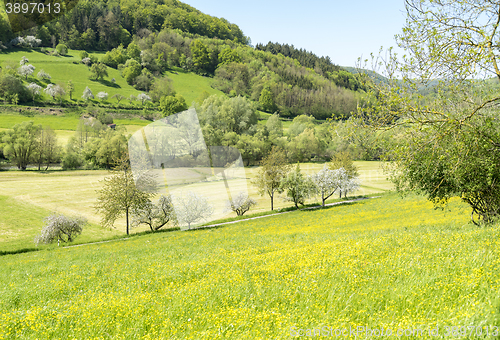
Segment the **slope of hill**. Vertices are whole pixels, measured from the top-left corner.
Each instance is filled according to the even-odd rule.
[[[498,228],[478,228],[467,224],[468,214],[459,214],[463,206],[455,200],[447,211],[436,210],[423,198],[411,196],[404,200],[395,195],[316,211],[303,211],[244,222],[216,229],[182,232],[161,233],[114,242],[16,255],[0,256],[0,283],[3,287],[0,302],[0,338],[93,338],[105,335],[110,338],[243,339],[285,339],[317,329],[330,332],[353,329],[390,330],[393,335],[407,328],[406,334],[426,334],[437,326],[441,332],[454,325],[474,325],[474,330],[491,333],[498,321],[499,313],[496,301],[500,284],[500,240]]]
[[[17,68],[22,57],[26,57],[35,68],[34,76],[42,70],[51,76],[50,84],[59,84],[66,88],[69,80],[73,83],[74,87],[73,99],[80,100],[83,92],[86,87],[90,88],[95,96],[99,92],[104,92],[108,93],[108,103],[116,103],[112,96],[118,93],[128,99],[131,95],[136,96],[145,91],[140,91],[129,85],[121,75],[120,71],[113,68],[107,67],[107,71],[109,75],[102,80],[98,81],[90,79],[91,75],[89,68],[80,62],[80,51],[76,50],[70,50],[66,56],[56,56],[40,52],[40,49],[11,49],[0,52],[0,66]],[[189,73],[180,69],[168,71],[165,75],[173,80],[173,87],[176,92],[184,96],[189,104],[205,91],[211,94],[223,94],[219,91],[211,87],[212,79],[200,76],[194,73]],[[23,81],[25,85],[34,81],[45,87],[50,82],[44,82],[34,77],[30,77]],[[51,99],[50,96],[42,92],[41,99],[47,101]],[[90,54],[102,59],[103,52],[95,52]],[[114,82],[110,81],[114,78]]]

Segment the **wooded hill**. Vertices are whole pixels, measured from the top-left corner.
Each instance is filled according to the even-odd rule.
[[[305,113],[319,119],[348,117],[365,98],[363,88],[350,73],[333,64],[328,57],[318,57],[311,52],[296,49],[292,46],[276,44],[260,45],[255,48],[249,46],[249,40],[238,26],[223,19],[210,16],[176,0],[113,0],[106,2],[91,0],[81,0],[75,8],[57,19],[19,34],[25,36],[32,35],[39,39],[41,47],[54,47],[62,43],[71,49],[93,51],[108,51],[104,57],[90,63],[103,63],[112,68],[119,70],[128,83],[139,90],[149,92],[160,87],[159,82],[164,83],[165,72],[175,67],[181,67],[187,71],[214,78],[212,86],[232,97],[240,95],[251,99],[261,110],[272,113],[278,111],[281,116],[294,117]],[[16,47],[9,44],[15,36],[9,29],[5,19],[0,19],[0,40],[9,47]],[[154,101],[159,104],[161,97],[173,94],[168,91],[150,94]]]

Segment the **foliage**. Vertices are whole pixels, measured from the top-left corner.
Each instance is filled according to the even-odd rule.
[[[46,166],[45,170],[48,170],[50,164],[59,161],[61,151],[59,146],[57,143],[57,138],[55,132],[48,126],[47,126],[40,130],[36,147],[33,153],[33,160],[38,166],[38,170],[41,170],[41,167],[44,163]]]
[[[274,100],[273,95],[269,87],[264,87],[260,93],[259,102],[262,108],[265,112],[269,112],[273,113],[276,111],[277,107]]]
[[[45,224],[40,235],[35,238],[35,242],[38,246],[41,243],[49,244],[57,240],[59,246],[59,242],[72,242],[77,235],[81,234],[84,226],[88,223],[86,219],[82,217],[68,217],[61,214],[53,213],[45,219]]]
[[[126,219],[126,233],[129,234],[129,216],[132,212],[141,210],[150,200],[152,194],[141,190],[137,187],[132,173],[126,160],[123,158],[121,164],[114,169],[113,175],[104,178],[102,182],[102,188],[97,191],[98,197],[95,206],[96,211],[103,215],[101,222],[104,226],[112,227],[118,217],[125,215]],[[148,181],[145,177],[143,180]]]
[[[176,217],[171,196],[169,195],[167,196],[161,195],[156,204],[155,204],[150,201],[146,202],[143,207],[135,209],[132,213],[133,216],[131,226],[138,226],[142,224],[148,225],[153,232],[157,231],[163,227],[169,222],[172,221],[176,224]]]
[[[304,205],[306,199],[310,198],[315,192],[316,187],[310,176],[304,176],[300,169],[299,162],[295,170],[289,172],[282,180],[280,184],[283,190],[286,191],[286,200],[294,202],[296,208],[298,209],[298,205]]]
[[[169,116],[173,114],[187,110],[188,107],[183,96],[179,94],[174,95],[176,96],[166,96],[161,98],[160,103],[160,110],[162,113],[164,117]]]
[[[56,50],[58,54],[64,56],[66,55],[68,51],[68,47],[65,44],[61,43],[56,46]]]
[[[101,63],[94,63],[91,67],[90,72],[91,70],[91,78],[97,80],[103,79],[104,77],[108,77],[108,74],[107,67],[105,64]]]
[[[184,196],[174,197],[175,207],[175,211],[179,224],[184,226],[187,225],[189,230],[191,228],[191,224],[194,224],[203,219],[205,219],[212,215],[215,209],[211,206],[206,198],[191,191],[190,191]]]
[[[210,58],[208,50],[206,46],[200,40],[196,39],[191,42],[190,46],[192,57],[193,62],[196,69],[200,72],[207,71],[210,63]]]
[[[398,37],[398,45],[409,52],[404,59],[399,59],[390,51],[385,59],[374,60],[384,71],[387,81],[383,83],[367,83],[377,95],[377,105],[365,106],[359,116],[359,123],[384,130],[400,127],[403,133],[396,140],[396,146],[389,150],[387,157],[395,160],[391,175],[399,190],[416,190],[424,194],[438,206],[442,206],[453,196],[457,195],[472,207],[472,221],[476,215],[485,222],[491,222],[500,212],[497,184],[500,180],[498,152],[500,145],[500,137],[497,120],[497,105],[500,99],[497,91],[485,81],[475,79],[500,78],[500,72],[497,66],[499,56],[494,53],[499,16],[496,3],[468,1],[419,1],[407,0],[406,8],[408,18],[406,26]],[[418,89],[428,86],[434,79],[441,79],[434,88],[435,96],[424,98]]]
[[[254,199],[250,198],[247,193],[243,192],[240,192],[234,197],[226,202],[226,211],[231,211],[235,212],[238,216],[242,216],[252,208],[253,205],[254,207],[257,203]]]
[[[281,181],[285,178],[290,169],[290,165],[287,163],[285,151],[275,146],[274,146],[269,154],[265,157],[263,159],[261,163],[261,167],[253,183],[258,189],[260,195],[267,194],[271,200],[271,210],[273,210],[273,201],[275,193],[282,193],[284,189],[281,185]]]
[[[37,147],[38,137],[42,128],[41,125],[34,125],[33,122],[24,122],[20,124],[16,124],[12,129],[7,131],[3,137],[2,140],[5,146],[3,152],[6,157],[11,161],[15,163],[19,170],[26,170],[31,158]]]

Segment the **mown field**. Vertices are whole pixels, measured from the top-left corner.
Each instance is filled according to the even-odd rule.
[[[54,211],[69,215],[82,215],[88,218],[91,224],[75,242],[83,242],[98,240],[115,235],[123,235],[125,231],[125,219],[119,219],[115,224],[116,229],[104,232],[99,225],[101,216],[97,215],[94,209],[98,190],[104,177],[109,175],[109,171],[51,171],[42,173],[35,171],[2,171],[0,175],[0,199],[3,199],[1,207],[3,211],[0,215],[0,251],[11,251],[34,246],[33,239],[40,231],[43,225],[42,219]],[[383,174],[379,162],[355,162],[359,167],[362,186],[356,195],[368,195],[387,191],[392,187]],[[258,195],[257,188],[249,182],[257,175],[258,167],[245,169],[248,193],[251,197],[257,200],[258,204],[250,213],[264,212],[270,209],[270,201],[268,197]],[[322,164],[305,163],[301,165],[304,172],[309,174],[321,170]],[[276,197],[274,203],[276,209],[292,206],[294,204],[284,201],[281,197]],[[37,211],[37,214],[24,214],[19,211]],[[317,197],[308,201],[307,203],[319,202]],[[144,228],[138,228],[131,232],[141,232]],[[236,216],[233,212],[225,216]],[[10,222],[17,221],[15,225]]]
[[[315,211],[301,211],[244,222],[219,228],[184,232],[177,231],[137,237],[122,241],[4,256],[0,256],[0,338],[44,339],[48,338],[181,339],[288,339],[298,330],[325,327],[336,329],[367,327],[371,329],[438,329],[443,336],[446,326],[474,326],[476,331],[487,326],[491,335],[500,320],[500,235],[498,226],[477,227],[468,223],[468,208],[455,199],[445,211],[433,209],[431,204],[421,197],[412,196],[402,199],[394,193],[382,197]],[[464,339],[477,338],[458,335],[445,338]],[[398,338],[430,338],[404,335]]]

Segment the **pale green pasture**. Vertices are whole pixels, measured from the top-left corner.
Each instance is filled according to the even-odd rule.
[[[22,206],[30,206],[38,209],[37,222],[53,211],[70,215],[82,215],[88,218],[93,225],[99,225],[101,217],[95,212],[94,207],[97,197],[96,191],[100,188],[102,179],[111,173],[107,171],[55,171],[44,173],[33,171],[5,171],[0,173],[0,196],[5,196],[13,202]],[[167,182],[171,185],[168,190],[174,194],[185,194],[189,191],[194,191],[210,199],[215,206],[216,213],[214,217],[219,218],[235,216],[234,213],[223,213],[228,195],[224,183],[219,174],[218,178],[208,178],[208,182],[198,182],[202,180],[200,172],[183,169],[166,169]],[[354,162],[360,169],[360,176],[363,186],[356,192],[350,195],[371,195],[389,190],[393,186],[385,178],[380,167],[380,162]],[[250,196],[256,200],[257,204],[249,213],[263,212],[270,210],[270,200],[268,196],[260,196],[257,189],[251,182],[256,175],[258,167],[244,168],[245,173],[237,178],[228,180],[231,195],[235,195],[246,188]],[[40,222],[28,232],[24,230],[22,236],[26,247],[31,246],[33,237],[39,232]],[[306,163],[301,165],[304,173],[311,174],[318,171],[322,168],[322,164]],[[292,203],[284,200],[281,195],[276,194],[274,201],[274,208],[279,209],[292,206]],[[125,233],[125,221],[123,217],[115,223],[116,232]],[[99,232],[92,234],[84,232],[81,239],[99,239]],[[58,131],[58,138],[71,138],[71,131],[63,132]],[[10,222],[0,214],[0,222],[5,226],[9,226]],[[305,202],[309,204],[320,201],[318,197]],[[22,213],[19,220],[22,225],[26,218]],[[19,226],[12,225],[14,234],[18,232]],[[146,228],[133,229],[133,233],[142,231]],[[174,184],[183,184],[182,189]],[[338,197],[335,193],[332,200]]]

